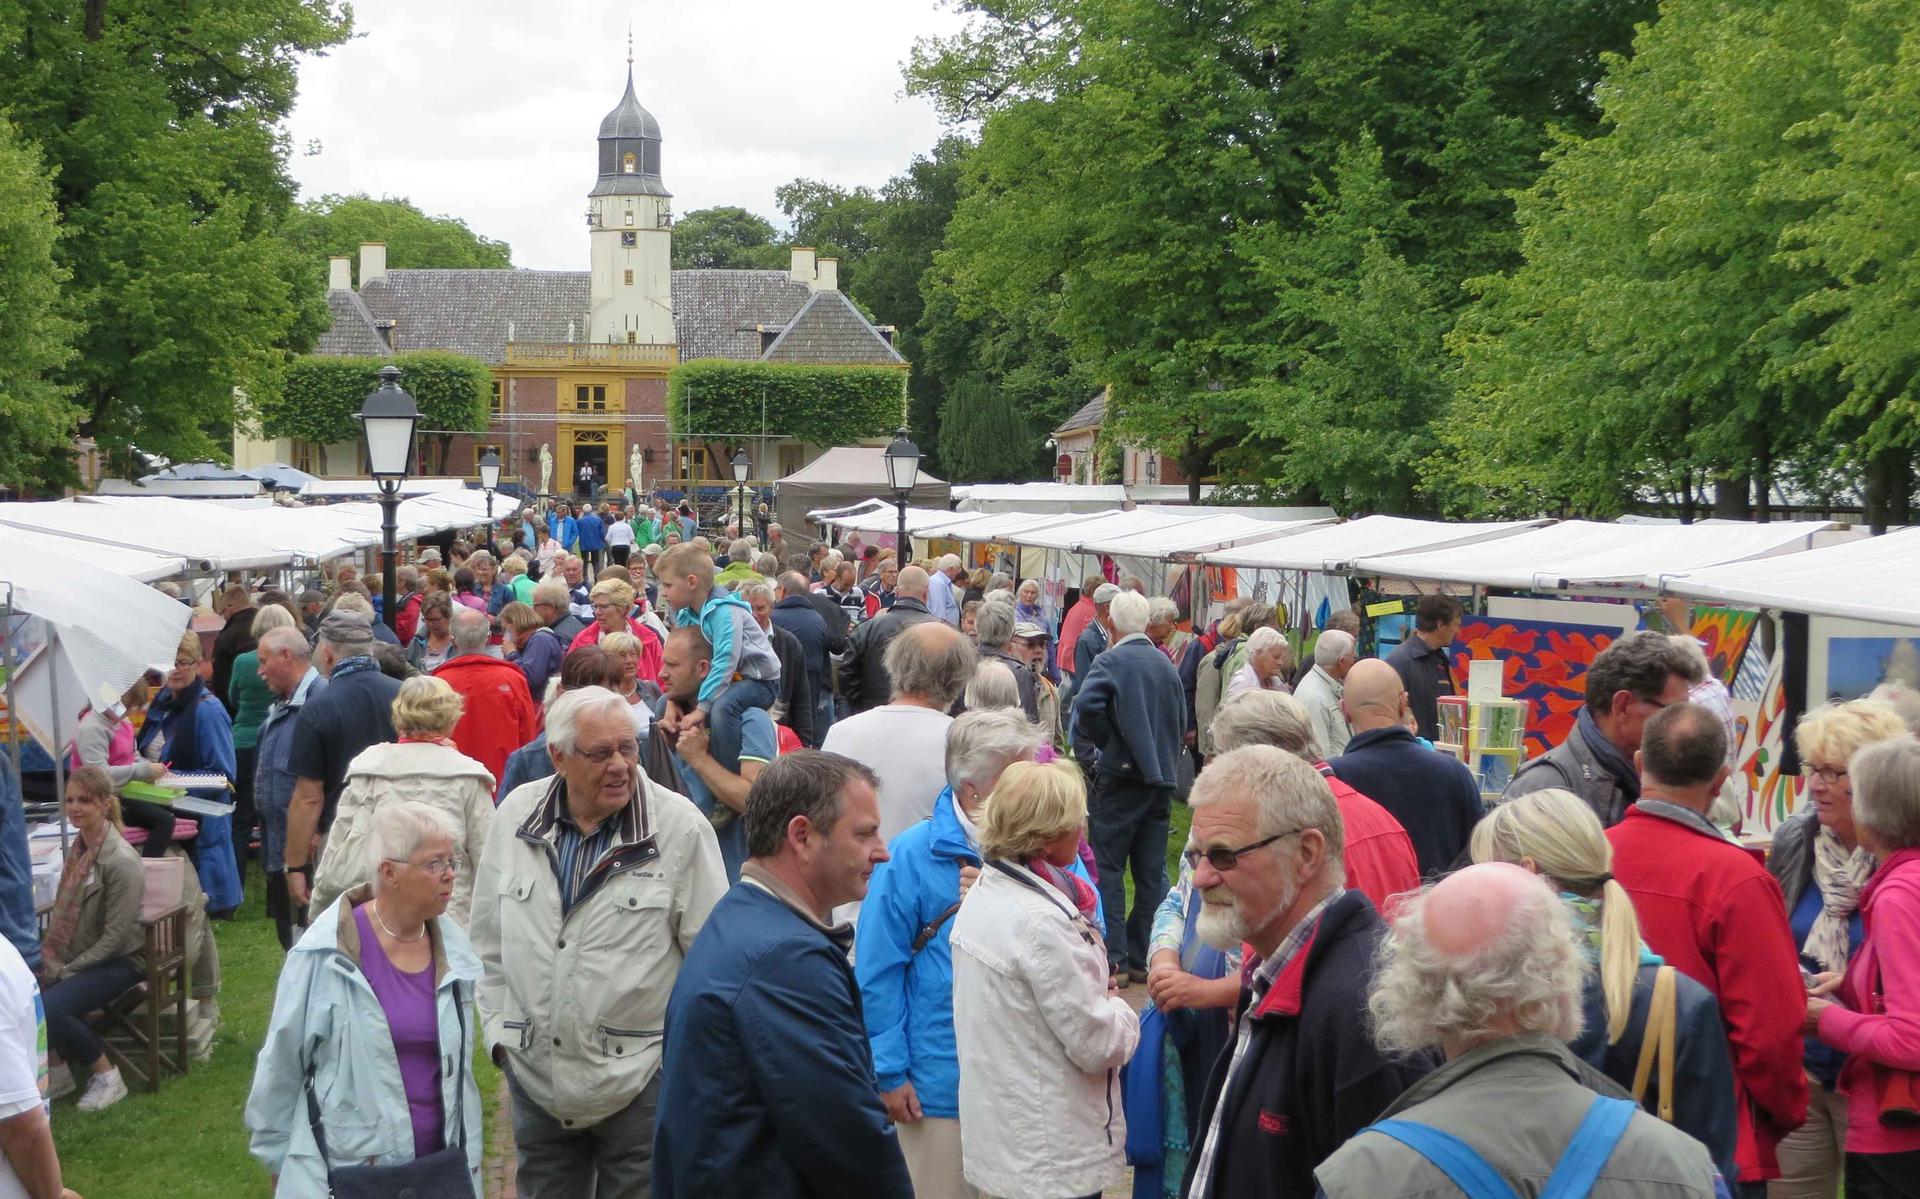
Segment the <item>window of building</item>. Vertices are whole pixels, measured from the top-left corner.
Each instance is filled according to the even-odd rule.
[[[628,174],[635,174],[637,165],[635,153],[628,152],[623,155],[623,173]]]
[[[624,284],[628,286],[632,286],[634,282],[634,272],[631,268],[624,270]]]
[[[576,411],[606,411],[606,385],[576,385],[575,407]]]
[[[506,462],[506,450],[499,444],[478,444],[473,447],[473,475],[478,476],[480,460],[490,451],[497,455],[502,463]]]
[[[637,234],[633,232],[621,232],[621,246],[624,248],[634,248],[637,244]]]
[[[630,209],[624,212],[624,224],[629,227],[635,226],[635,215]]]
[[[496,378],[491,385],[491,393],[489,409],[490,415],[497,418],[504,413],[503,394],[503,382]]]
[[[628,345],[637,344],[637,332],[629,330],[626,335],[626,341]]]
[[[314,442],[302,440],[294,440],[292,444],[292,465],[298,470],[311,474],[319,474],[323,473],[316,465],[318,458],[317,446]]]
[[[690,450],[683,448],[681,452],[681,465],[684,478],[692,480],[704,479],[706,474],[707,453],[705,447],[695,447]]]

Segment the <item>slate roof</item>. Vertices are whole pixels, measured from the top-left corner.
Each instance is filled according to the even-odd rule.
[[[373,323],[393,320],[391,351],[443,349],[471,356],[496,367],[504,362],[509,327],[516,342],[561,342],[586,338],[590,303],[589,272],[482,269],[401,269],[365,285],[360,292],[329,292],[333,323],[316,348],[319,354],[379,356],[390,352]],[[765,356],[768,362],[905,365],[905,361],[840,292],[815,292],[780,270],[692,270],[672,272],[672,296],[681,361],[703,358],[762,359],[761,326],[782,331]]]
[[[1053,431],[1056,435],[1097,428],[1102,424],[1107,396],[1105,388],[1093,397],[1090,401],[1075,412],[1059,427]]]
[[[598,138],[602,140],[618,138],[645,138],[657,141],[662,140],[662,133],[656,119],[639,103],[634,89],[631,67],[629,67],[626,89],[621,101],[603,120],[599,128]]]
[[[388,354],[391,350],[375,325],[373,315],[359,295],[350,290],[328,291],[327,302],[333,321],[316,345],[314,353],[330,356],[379,357]]]
[[[771,344],[762,356],[767,362],[891,365],[905,365],[905,360],[843,294],[836,290],[814,292],[784,331]]]

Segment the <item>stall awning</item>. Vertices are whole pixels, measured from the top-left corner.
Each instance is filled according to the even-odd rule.
[[[965,525],[985,518],[986,514],[973,513],[961,514],[938,508],[908,508],[905,513],[908,532],[913,536],[964,536]],[[838,517],[828,523],[846,532],[879,533],[898,532],[900,516],[896,508],[889,506],[867,512]],[[936,534],[927,531],[933,529],[944,530]]]
[[[1094,515],[1108,515],[1112,513],[1014,512],[963,512],[950,514],[954,518],[952,535],[970,542],[986,542],[1005,541],[1017,534],[1083,521]],[[937,526],[929,526],[929,535],[949,535]]]
[[[263,569],[285,565],[297,555],[245,531],[231,531],[202,516],[217,510],[189,502],[155,497],[128,501],[143,506],[159,502],[187,504],[194,517],[183,521],[149,507],[123,508],[116,503],[60,501],[0,504],[0,524],[48,533],[80,542],[180,556],[194,569],[227,570]],[[98,556],[95,552],[76,547],[75,555],[91,561]]]
[[[188,569],[188,562],[180,556],[122,547],[100,545],[22,528],[0,527],[10,546],[24,553],[48,552],[81,560],[93,567],[141,583],[149,583],[184,574]]]
[[[1163,510],[1114,511],[1069,522],[1012,534],[1004,538],[1008,543],[1041,548],[1080,552],[1080,547],[1093,542],[1162,531],[1183,525],[1213,519],[1205,509]]]
[[[1356,575],[1545,591],[1587,589],[1645,592],[1648,577],[1809,548],[1814,533],[1834,527],[1832,522],[1787,522],[1745,525],[1683,525],[1659,527],[1568,520],[1547,527],[1452,548],[1359,557],[1348,568]]]
[[[1265,542],[1278,538],[1284,538],[1333,523],[1334,518],[1276,521],[1223,513],[1185,522],[1162,529],[1129,534],[1117,534],[1084,541],[1079,548],[1085,553],[1098,553],[1158,559],[1218,550],[1228,546]]]
[[[1201,555],[1207,564],[1262,569],[1332,572],[1359,558],[1442,549],[1505,537],[1550,523],[1543,520],[1471,523],[1453,523],[1374,514],[1335,525],[1323,526],[1270,542],[1243,544]]]
[[[1920,527],[1795,553],[1648,577],[1646,586],[1687,598],[1746,607],[1757,607],[1920,627]]]

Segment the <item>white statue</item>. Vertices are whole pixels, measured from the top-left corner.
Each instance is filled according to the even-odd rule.
[[[627,467],[627,488],[637,495],[641,493],[643,473],[643,454],[640,446],[634,445],[630,449]]]
[[[539,471],[539,494],[545,495],[549,493],[551,479],[553,468],[553,456],[550,444],[542,443],[539,447],[538,457]]]

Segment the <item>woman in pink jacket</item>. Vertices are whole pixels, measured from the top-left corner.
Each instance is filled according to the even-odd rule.
[[[1847,763],[1853,790],[1853,815],[1860,842],[1877,856],[1879,865],[1860,902],[1866,938],[1843,976],[1819,974],[1808,1002],[1807,1028],[1823,1042],[1849,1055],[1838,1082],[1849,1106],[1843,1183],[1847,1199],[1883,1199],[1920,1194],[1920,1113],[1909,1110],[1904,1121],[1881,1104],[1884,1083],[1903,1074],[1920,1085],[1920,740],[1903,738],[1871,744],[1857,751]]]

